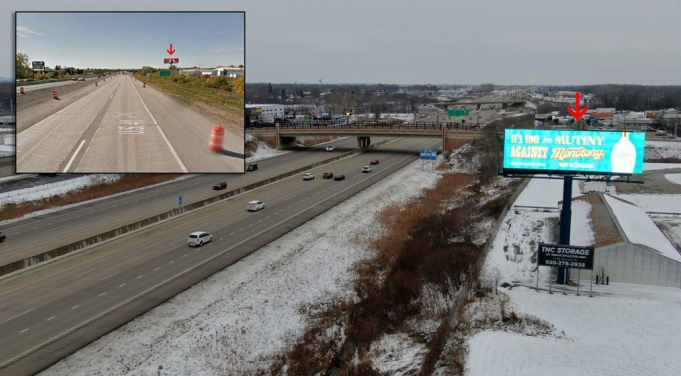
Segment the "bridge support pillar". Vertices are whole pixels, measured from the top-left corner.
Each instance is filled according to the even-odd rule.
[[[365,148],[369,146],[371,143],[370,137],[358,136],[357,139],[357,147],[361,149],[361,148]]]
[[[296,145],[296,136],[281,136],[280,129],[280,124],[276,122],[275,127],[275,132],[276,148],[279,150],[294,148]]]
[[[443,128],[442,126],[442,145],[441,149],[442,153],[443,153],[450,150],[447,147],[447,135],[448,129],[445,125]]]

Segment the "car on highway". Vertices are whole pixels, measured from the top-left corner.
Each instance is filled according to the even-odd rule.
[[[213,189],[216,190],[226,189],[227,187],[227,183],[226,181],[222,181],[213,185]]]
[[[72,77],[70,80],[72,81],[76,81],[78,79],[76,77]]]
[[[326,151],[334,151],[335,149],[336,148],[332,145],[330,145],[326,147]]]
[[[0,243],[4,242],[6,240],[6,236],[1,230],[0,232]]]
[[[307,181],[308,180],[313,180],[315,178],[314,174],[310,173],[305,173],[303,176],[303,180]]]
[[[258,164],[256,163],[250,163],[252,164],[247,164],[246,170],[249,171],[257,171],[258,169]]]
[[[78,77],[78,81],[85,81],[85,78],[84,77],[80,77],[79,79]]]
[[[378,159],[375,159],[370,161],[370,165],[378,165],[380,163]]]
[[[194,246],[201,247],[202,245],[212,241],[212,235],[206,232],[201,231],[197,231],[189,234],[188,239],[188,245],[190,246]]]
[[[363,166],[362,169],[362,173],[367,173],[372,172],[372,167],[370,166]]]
[[[247,206],[247,210],[250,211],[257,211],[261,210],[265,208],[265,205],[263,201],[255,200],[248,202]]]
[[[337,181],[345,180],[345,175],[341,174],[342,175],[338,175],[334,176],[334,180]]]
[[[323,175],[323,179],[332,179],[334,176],[332,172],[324,172]]]

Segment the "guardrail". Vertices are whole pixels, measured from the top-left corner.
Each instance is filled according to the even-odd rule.
[[[146,227],[157,224],[181,215],[206,206],[281,180],[352,155],[361,153],[361,150],[353,150],[322,161],[317,162],[273,177],[202,200],[149,217],[87,238],[74,242],[4,265],[0,265],[0,277],[41,263],[59,257],[78,251],[102,242],[110,240],[130,232],[140,230]],[[368,146],[374,148],[392,140],[387,140]]]
[[[513,208],[523,211],[545,212],[558,212],[559,210],[558,208],[552,207],[529,206],[521,205],[513,205]]]
[[[681,217],[681,212],[646,212],[647,215],[651,217]]]
[[[376,122],[352,123],[343,122],[343,123],[310,124],[306,123],[288,123],[280,124],[280,130],[295,129],[304,129],[335,130],[340,129],[347,130],[366,130],[383,129],[406,130],[441,130],[444,128],[455,131],[481,131],[480,127],[475,125],[467,126],[454,123],[427,123],[423,122],[411,123],[393,123],[395,124]],[[247,127],[246,130],[276,130],[276,125],[269,126],[262,125],[255,127]]]

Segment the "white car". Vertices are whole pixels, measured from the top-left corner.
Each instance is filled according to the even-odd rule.
[[[362,171],[363,173],[367,173],[372,171],[372,167],[370,166],[363,166]]]
[[[257,211],[261,210],[265,208],[265,206],[264,202],[258,200],[254,200],[247,203],[247,210],[250,211]]]
[[[310,173],[305,173],[303,176],[303,180],[313,180],[315,178],[314,174]]]
[[[336,148],[332,145],[330,145],[326,147],[326,151],[334,151],[335,149]]]
[[[202,246],[202,245],[212,241],[212,235],[206,232],[198,231],[190,233],[188,239],[188,245],[191,246],[198,246],[198,247]]]

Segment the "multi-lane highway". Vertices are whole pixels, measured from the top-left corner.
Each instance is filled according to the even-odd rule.
[[[401,139],[389,144],[389,150],[355,155],[312,170],[318,177],[313,181],[304,181],[296,176],[190,213],[170,221],[95,247],[89,250],[0,281],[0,375],[28,374],[43,368],[132,318],[171,297],[214,272],[223,268],[416,159],[418,149],[438,146],[439,139]],[[214,241],[201,248],[189,248],[186,244],[187,234],[199,230],[213,233]],[[246,212],[246,203],[254,198],[266,202],[266,209],[254,213]],[[320,177],[325,170],[347,176],[345,181],[324,180]],[[381,163],[370,173],[360,173],[361,167],[376,157]]]
[[[89,77],[84,79],[86,81],[77,81],[73,80],[50,82],[42,83],[38,84],[24,85],[18,82],[16,85],[16,92],[18,95],[21,91],[22,86],[25,92],[29,92],[42,89],[49,88],[53,88],[57,89],[61,87],[72,85],[84,85],[84,82],[91,84],[98,79],[95,77]]]
[[[96,172],[161,173],[183,172],[207,173],[243,172],[244,136],[234,132],[229,126],[225,131],[223,145],[224,151],[220,153],[209,152],[208,146],[213,126],[220,125],[190,108],[180,101],[163,94],[126,75],[110,76],[107,83],[55,113],[27,128],[19,127],[16,143],[17,159],[17,172],[30,173],[60,173],[65,172],[88,173]],[[19,123],[25,110],[20,109],[17,115]]]
[[[356,148],[357,140],[351,137],[333,142],[336,148],[333,152],[327,152],[324,145],[282,155],[257,162],[260,170],[236,175],[198,175],[143,190],[106,198],[71,208],[2,225],[2,229],[9,239],[0,245],[0,265],[5,265],[75,241],[107,231],[172,209],[178,206],[178,197],[183,196],[183,203],[195,202],[222,193],[211,189],[214,183],[225,179],[228,183],[228,189],[234,189],[339,155]],[[386,139],[373,138],[375,143]],[[392,144],[387,144],[384,149],[390,149]]]

